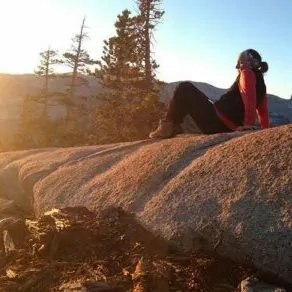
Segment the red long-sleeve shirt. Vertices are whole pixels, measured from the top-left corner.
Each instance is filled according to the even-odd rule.
[[[244,106],[244,126],[253,126],[256,121],[256,116],[257,114],[262,128],[269,128],[269,121],[267,101],[267,96],[265,95],[260,103],[257,107],[256,88],[256,77],[254,72],[250,69],[246,68],[241,70],[238,83],[240,95],[242,99]],[[215,107],[217,114],[226,126],[232,130],[234,130],[240,125],[236,125],[222,114],[219,110]]]
[[[257,112],[260,123],[262,128],[269,128],[270,125],[269,121],[268,108],[268,104],[267,97],[266,95],[257,109]]]
[[[244,119],[244,125],[249,125],[251,126],[255,124],[256,118],[256,114],[257,114],[262,128],[269,128],[269,121],[267,103],[267,96],[264,97],[262,101],[258,107],[256,105],[256,78],[254,72],[250,69],[243,69],[240,74],[239,84],[239,88],[244,105],[245,110]]]

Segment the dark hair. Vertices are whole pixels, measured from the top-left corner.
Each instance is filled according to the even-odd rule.
[[[265,73],[268,71],[269,67],[267,62],[263,62],[262,59],[261,55],[255,50],[253,49],[249,49],[248,51],[253,57],[259,61],[260,65],[257,69],[258,69],[260,72]]]
[[[261,61],[259,70],[263,73],[269,72],[268,71],[269,67],[267,62],[262,62]]]

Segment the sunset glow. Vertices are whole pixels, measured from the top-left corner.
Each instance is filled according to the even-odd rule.
[[[184,0],[182,6],[176,1],[164,1],[165,17],[155,33],[155,56],[160,66],[158,70],[158,77],[167,82],[183,80],[190,80],[206,82],[218,87],[225,88],[230,86],[236,73],[234,66],[235,61],[240,51],[249,47],[253,47],[260,51],[265,59],[269,62],[271,69],[266,77],[269,91],[282,97],[289,98],[292,91],[290,84],[292,76],[291,66],[286,66],[292,59],[290,52],[291,41],[288,37],[289,26],[285,24],[289,4],[277,5],[279,20],[272,23],[259,23],[257,17],[249,17],[248,21],[243,18],[219,18],[225,8],[232,16],[238,9],[237,4],[231,1],[223,7],[219,5],[219,1],[210,0],[206,2]],[[70,48],[71,38],[78,31],[82,19],[85,15],[90,39],[85,45],[92,58],[98,59],[101,57],[103,41],[114,35],[114,23],[118,14],[125,8],[135,11],[135,3],[131,0],[116,1],[100,0],[88,0],[84,1],[76,0],[10,0],[1,2],[0,17],[0,33],[1,37],[0,58],[0,73],[33,73],[39,61],[39,53],[50,47],[58,50],[60,55]],[[266,4],[267,13],[273,13],[273,6]],[[263,4],[258,6],[254,9],[262,9]]]

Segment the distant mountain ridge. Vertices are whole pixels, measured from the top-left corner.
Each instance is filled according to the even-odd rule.
[[[0,121],[3,127],[3,125],[6,121],[13,124],[13,121],[18,122],[20,115],[20,111],[23,99],[30,94],[35,94],[39,92],[43,86],[43,82],[42,78],[36,75],[32,74],[17,75],[11,74],[0,74]],[[282,124],[292,122],[292,100],[284,99],[274,95],[268,94],[269,106],[269,112],[272,123],[277,124]],[[93,96],[102,90],[102,86],[97,78],[90,76],[81,76],[85,79],[86,83],[78,87],[77,94],[78,96],[82,96],[82,101],[86,103],[90,106],[95,103]],[[207,83],[199,82],[193,82],[196,86],[208,96],[213,101],[219,98],[227,90],[225,89],[218,88]],[[61,75],[50,79],[50,86],[53,91],[65,92],[70,83],[70,75]],[[170,83],[166,83],[161,95],[161,100],[165,102],[168,101],[175,88],[180,82],[174,82]],[[50,115],[57,117],[64,114],[65,107],[61,105],[52,105],[50,109]]]

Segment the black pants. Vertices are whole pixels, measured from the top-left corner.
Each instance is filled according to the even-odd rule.
[[[176,126],[182,123],[185,116],[188,114],[192,117],[199,128],[203,133],[208,134],[220,133],[225,132],[230,132],[231,130],[225,126],[217,115],[213,105],[209,98],[197,88],[190,82],[181,82],[177,87],[170,101],[168,109],[166,116],[166,120],[173,121]]]

